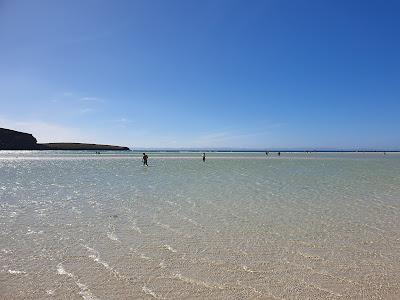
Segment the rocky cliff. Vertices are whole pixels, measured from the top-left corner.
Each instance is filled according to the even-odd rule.
[[[0,150],[34,150],[38,149],[37,140],[30,134],[3,128],[0,128]]]

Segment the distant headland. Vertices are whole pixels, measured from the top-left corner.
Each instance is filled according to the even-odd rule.
[[[0,128],[0,150],[94,150],[98,151],[105,150],[111,150],[115,151],[130,150],[128,147],[109,145],[96,144],[78,143],[37,143],[36,138],[32,134],[16,131],[9,129],[4,128]]]

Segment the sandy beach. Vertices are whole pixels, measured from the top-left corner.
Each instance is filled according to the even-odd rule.
[[[362,154],[287,154],[280,157],[267,158],[260,153],[221,153],[209,154],[204,164],[199,154],[149,153],[149,167],[142,167],[138,154],[111,154],[99,155],[76,152],[21,152],[17,154],[0,153],[1,238],[0,243],[1,282],[0,293],[3,299],[211,299],[394,299],[399,295],[400,203],[400,155]]]

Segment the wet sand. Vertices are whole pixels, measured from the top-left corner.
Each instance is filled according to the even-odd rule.
[[[265,158],[265,154],[224,154],[208,155],[204,164],[199,154],[150,154],[149,168],[142,166],[139,157],[122,154],[99,155],[82,153],[25,153],[0,154],[0,194],[2,231],[0,238],[0,298],[7,299],[249,299],[395,299],[400,296],[400,155],[327,155],[284,154],[279,158]]]

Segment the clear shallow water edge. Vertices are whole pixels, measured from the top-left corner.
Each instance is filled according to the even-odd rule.
[[[400,292],[400,201],[400,153],[284,153],[278,158],[274,152],[269,158],[263,153],[208,153],[204,164],[199,153],[149,153],[149,167],[142,167],[140,152],[109,152],[98,155],[85,151],[0,151],[0,221],[2,229],[0,240],[0,294],[2,298],[39,299],[124,299],[128,298],[153,299],[213,298],[270,299],[396,299]]]

